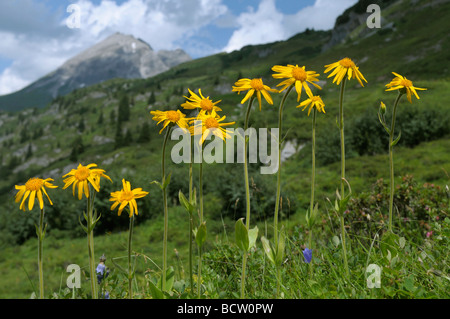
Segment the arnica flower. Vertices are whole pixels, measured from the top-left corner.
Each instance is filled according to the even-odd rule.
[[[200,96],[199,96],[193,92],[189,89],[188,90],[190,94],[190,97],[183,96],[188,100],[184,103],[180,105],[185,109],[194,109],[199,108],[201,113],[211,113],[213,110],[217,112],[217,111],[221,111],[223,110],[219,107],[215,105],[222,101],[221,100],[214,102],[210,99],[209,100],[209,96],[205,98],[202,94],[201,89],[198,90]]]
[[[303,251],[303,253],[305,260],[306,263],[310,263],[312,259],[312,250],[307,248],[306,247]]]
[[[172,110],[166,111],[162,111],[156,110],[158,111],[151,111],[150,113],[155,117],[151,118],[156,121],[158,121],[157,124],[161,123],[163,120],[164,122],[163,128],[160,130],[159,134],[161,134],[164,129],[170,124],[173,125],[177,124],[180,128],[185,129],[189,128],[188,127],[188,119],[187,119],[185,114],[184,114],[179,110],[174,111]]]
[[[53,182],[53,179],[49,178],[45,179],[35,178],[31,178],[23,185],[15,185],[15,188],[20,191],[15,195],[15,202],[18,203],[22,198],[22,201],[19,207],[21,210],[25,211],[25,202],[27,198],[29,198],[28,207],[30,211],[33,209],[36,196],[38,200],[41,211],[45,205],[44,204],[42,193],[44,193],[48,199],[50,205],[54,205],[46,191],[45,187],[52,188],[57,188],[58,186],[53,185],[49,182]]]
[[[199,142],[200,146],[205,141],[210,134],[217,136],[225,141],[225,138],[230,138],[232,137],[228,134],[231,133],[222,127],[225,126],[232,125],[236,122],[220,123],[225,120],[226,116],[219,117],[217,113],[213,110],[211,114],[201,114],[193,121],[195,126],[191,126],[190,129],[191,134],[196,135],[203,134]]]
[[[92,167],[97,167],[97,164],[92,163],[84,167],[81,163],[78,165],[77,169],[73,169],[67,174],[63,175],[63,178],[70,176],[62,181],[65,183],[63,189],[68,188],[71,184],[73,187],[73,196],[75,196],[75,190],[78,186],[78,199],[81,200],[84,191],[86,198],[89,198],[89,182],[98,193],[100,190],[100,178],[104,177],[112,182],[111,178],[104,174],[105,170]]]
[[[111,195],[110,201],[114,201],[113,205],[111,206],[111,210],[114,210],[120,203],[118,214],[120,216],[124,208],[129,204],[129,217],[131,218],[134,214],[138,215],[138,211],[136,199],[145,197],[149,193],[142,190],[142,188],[136,188],[131,191],[131,185],[129,181],[125,181],[125,179],[122,180],[123,187],[121,191],[112,192]]]
[[[317,111],[321,112],[326,113],[324,107],[325,105],[320,96],[310,96],[307,100],[303,101],[300,105],[297,106],[297,108],[302,107],[304,107],[302,111],[304,111],[309,105],[308,113],[308,117],[310,114],[311,110],[315,107]]]
[[[359,69],[355,64],[350,58],[346,57],[337,62],[325,66],[326,70],[323,73],[327,73],[333,69],[335,70],[328,76],[328,78],[334,76],[333,82],[339,85],[343,78],[347,75],[349,80],[352,78],[356,78],[362,87],[364,86],[361,80],[364,80],[367,84],[367,81],[359,70]]]
[[[408,80],[407,78],[400,75],[394,72],[391,72],[396,76],[390,83],[386,84],[386,88],[387,87],[386,91],[401,90],[399,91],[407,94],[407,98],[410,103],[412,103],[411,96],[412,96],[411,92],[415,95],[417,99],[421,99],[420,98],[417,93],[416,90],[428,90],[425,88],[420,88],[414,87],[412,81]]]
[[[279,92],[283,91],[290,86],[295,83],[295,87],[298,94],[297,102],[299,102],[301,97],[302,88],[304,88],[308,95],[311,96],[312,94],[311,90],[308,85],[308,82],[320,90],[322,88],[313,81],[318,81],[317,77],[320,75],[313,71],[306,71],[305,66],[301,67],[287,64],[289,65],[285,66],[275,65],[272,70],[279,73],[277,74],[273,74],[273,78],[278,79],[286,78],[288,79],[278,84],[277,86],[284,86]]]
[[[262,78],[258,78],[250,79],[245,78],[243,79],[239,79],[232,88],[232,92],[238,92],[239,95],[243,91],[248,91],[244,98],[241,102],[243,105],[249,98],[253,96],[256,91],[259,104],[259,108],[261,111],[261,93],[269,104],[273,105],[273,101],[269,93],[270,92],[278,92],[278,90],[272,89],[268,86],[263,84]]]

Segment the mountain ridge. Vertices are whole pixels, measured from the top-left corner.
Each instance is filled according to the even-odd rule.
[[[147,78],[168,70],[174,66],[192,59],[184,50],[178,49],[173,51],[163,50],[157,52],[146,42],[133,36],[117,32],[69,59],[55,70],[42,77],[20,90],[0,97],[0,109],[13,111],[17,111],[29,107],[42,107],[58,96],[64,95],[78,88],[95,84],[114,78],[124,78],[128,79],[141,78]]]

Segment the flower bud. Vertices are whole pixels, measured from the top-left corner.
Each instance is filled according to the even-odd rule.
[[[380,112],[383,116],[386,112],[386,106],[381,100],[380,107]]]

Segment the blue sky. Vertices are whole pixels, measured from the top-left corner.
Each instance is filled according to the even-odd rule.
[[[1,0],[0,5],[0,82],[0,95],[11,93],[20,89],[61,66],[65,61],[116,32],[132,35],[142,39],[151,45],[154,50],[183,48],[193,59],[221,52],[230,52],[251,44],[258,44],[284,40],[308,28],[319,30],[327,30],[333,27],[336,17],[349,7],[355,4],[358,0]],[[80,28],[69,28],[67,22],[73,13],[66,10],[71,5],[76,5],[80,12]]]

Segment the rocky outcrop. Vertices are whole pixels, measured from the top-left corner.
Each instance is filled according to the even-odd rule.
[[[337,44],[343,43],[348,39],[353,40],[357,38],[362,38],[370,36],[380,30],[375,28],[374,29],[367,27],[366,23],[368,18],[372,13],[372,11],[367,12],[367,7],[372,4],[377,4],[382,11],[389,6],[394,4],[399,1],[387,0],[359,0],[356,4],[344,11],[336,20],[331,36],[330,41],[322,47],[322,52],[326,51]],[[386,25],[387,22],[383,16],[381,16],[381,25],[385,28],[391,28],[393,25]]]

